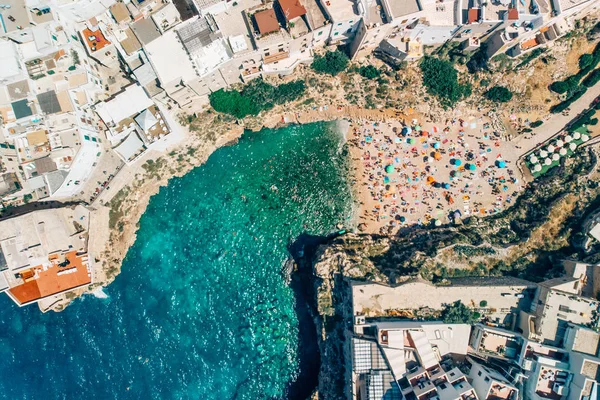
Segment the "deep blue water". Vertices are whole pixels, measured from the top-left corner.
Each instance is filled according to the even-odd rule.
[[[312,124],[245,134],[238,144],[217,150],[205,164],[181,178],[174,179],[153,198],[141,220],[137,240],[125,259],[121,274],[106,290],[107,300],[89,296],[77,300],[63,312],[42,314],[36,306],[18,308],[5,296],[0,296],[0,399],[265,399],[286,397],[286,388],[298,375],[298,319],[294,311],[294,297],[279,271],[287,256],[286,246],[301,233],[322,234],[331,232],[338,223],[347,223],[351,210],[350,191],[345,177],[346,161],[341,148],[341,135],[334,133],[334,124]]]

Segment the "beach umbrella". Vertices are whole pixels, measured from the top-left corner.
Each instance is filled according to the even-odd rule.
[[[401,139],[398,137],[395,138],[395,143],[401,143]]]
[[[565,138],[565,142],[568,143],[569,143],[573,140],[572,136],[568,135]]]
[[[559,148],[564,146],[564,142],[563,141],[559,139],[559,141],[558,139],[555,143],[556,147],[558,147]]]
[[[444,189],[448,189],[450,188],[450,184],[448,183],[443,183],[443,185],[442,185]]]
[[[545,158],[549,155],[548,154],[546,151],[542,150],[541,150],[539,154],[540,158]]]
[[[559,151],[559,154],[562,156],[566,156],[567,154],[567,150],[565,148],[561,148]]]
[[[386,184],[390,182],[390,178],[387,176],[385,176],[384,179],[384,183]]]
[[[417,125],[414,127],[416,131],[421,131],[421,129],[422,129],[420,125]]]
[[[533,165],[534,164],[538,163],[539,160],[538,159],[533,153],[530,157],[530,161]]]
[[[441,153],[437,152],[435,152],[434,155],[434,159],[439,161],[442,158]]]
[[[577,132],[574,132],[573,135],[573,139],[575,140],[579,140],[581,137],[581,133]]]
[[[440,142],[435,142],[433,146],[435,150],[436,149],[439,149],[441,145]]]
[[[552,162],[550,158],[546,158],[544,161],[544,164],[548,166],[552,164]]]
[[[554,161],[558,161],[560,159],[560,155],[555,153],[552,156],[552,160]]]
[[[402,128],[401,134],[405,136],[411,134],[412,132],[412,128],[410,126],[406,126]]]
[[[555,149],[555,148],[553,145],[549,145],[547,148],[547,150],[549,153],[553,153]]]
[[[436,219],[434,222],[434,225],[439,227],[440,225],[441,227],[442,223],[440,220]]]
[[[427,179],[427,183],[431,185],[432,184],[435,182],[435,178],[431,177],[433,176],[428,176]]]
[[[590,137],[589,139],[589,136],[584,134],[584,135],[581,136],[582,141],[585,142],[589,141]]]
[[[573,151],[577,148],[577,145],[574,143],[570,143],[569,146],[570,150]]]
[[[403,223],[407,220],[406,219],[404,216],[400,216],[399,220],[401,220],[399,221]]]
[[[502,160],[498,160],[500,161],[497,161],[497,166],[500,168],[505,168],[506,166],[506,162]]]
[[[409,144],[413,144],[415,143],[415,139],[414,138],[411,138],[407,139],[407,141]]]
[[[535,173],[536,172],[540,172],[542,170],[542,166],[540,164],[536,164],[534,168]]]
[[[385,168],[386,173],[390,174],[394,172],[395,170],[393,165],[387,165]]]
[[[477,165],[473,164],[470,163],[465,165],[465,168],[471,171],[472,171],[476,170],[476,166]]]

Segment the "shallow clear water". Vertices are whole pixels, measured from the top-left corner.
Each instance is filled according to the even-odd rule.
[[[19,309],[4,294],[0,298],[0,399],[256,399],[285,398],[286,387],[298,374],[298,320],[294,311],[294,298],[279,271],[287,256],[286,246],[301,233],[322,234],[331,232],[338,223],[346,223],[351,211],[350,191],[345,178],[346,160],[341,151],[341,135],[334,132],[334,124],[311,124],[245,134],[238,144],[217,150],[205,164],[181,178],[174,179],[153,198],[141,220],[137,240],[125,259],[122,272],[105,291],[109,298],[102,299],[90,296],[77,301],[61,313],[41,314],[35,305]]]

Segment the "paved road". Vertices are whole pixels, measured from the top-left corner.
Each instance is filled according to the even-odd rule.
[[[566,116],[559,114],[553,114],[551,118],[538,128],[533,129],[533,132],[521,135],[514,140],[515,144],[520,147],[518,150],[520,152],[519,157],[520,157],[563,130],[569,124],[580,114],[588,109],[596,97],[600,96],[600,82],[594,86],[588,89],[586,93],[570,107],[572,111]]]

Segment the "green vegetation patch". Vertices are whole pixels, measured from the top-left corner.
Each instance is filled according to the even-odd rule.
[[[210,104],[216,111],[228,114],[238,118],[243,118],[249,115],[258,115],[261,111],[270,109],[277,105],[296,100],[305,93],[306,87],[304,80],[298,80],[276,86],[270,84],[261,79],[255,79],[245,86],[241,91],[221,89],[209,95]]]
[[[349,64],[349,60],[346,54],[338,50],[334,51],[329,51],[322,55],[316,55],[312,64],[311,65],[312,69],[319,73],[328,74],[334,76],[342,72],[347,68]]]
[[[491,88],[485,93],[485,97],[491,101],[499,102],[503,103],[512,100],[513,94],[508,88],[500,86],[495,86]]]
[[[478,313],[473,312],[470,308],[465,305],[459,300],[451,304],[446,304],[443,310],[442,309],[441,317],[444,323],[449,324],[472,324],[478,321],[476,320],[481,317]]]
[[[444,106],[452,106],[457,102],[471,95],[472,89],[470,84],[461,84],[458,80],[458,74],[452,63],[432,57],[424,57],[420,64],[420,67],[423,74],[423,82],[429,93],[436,96]]]

